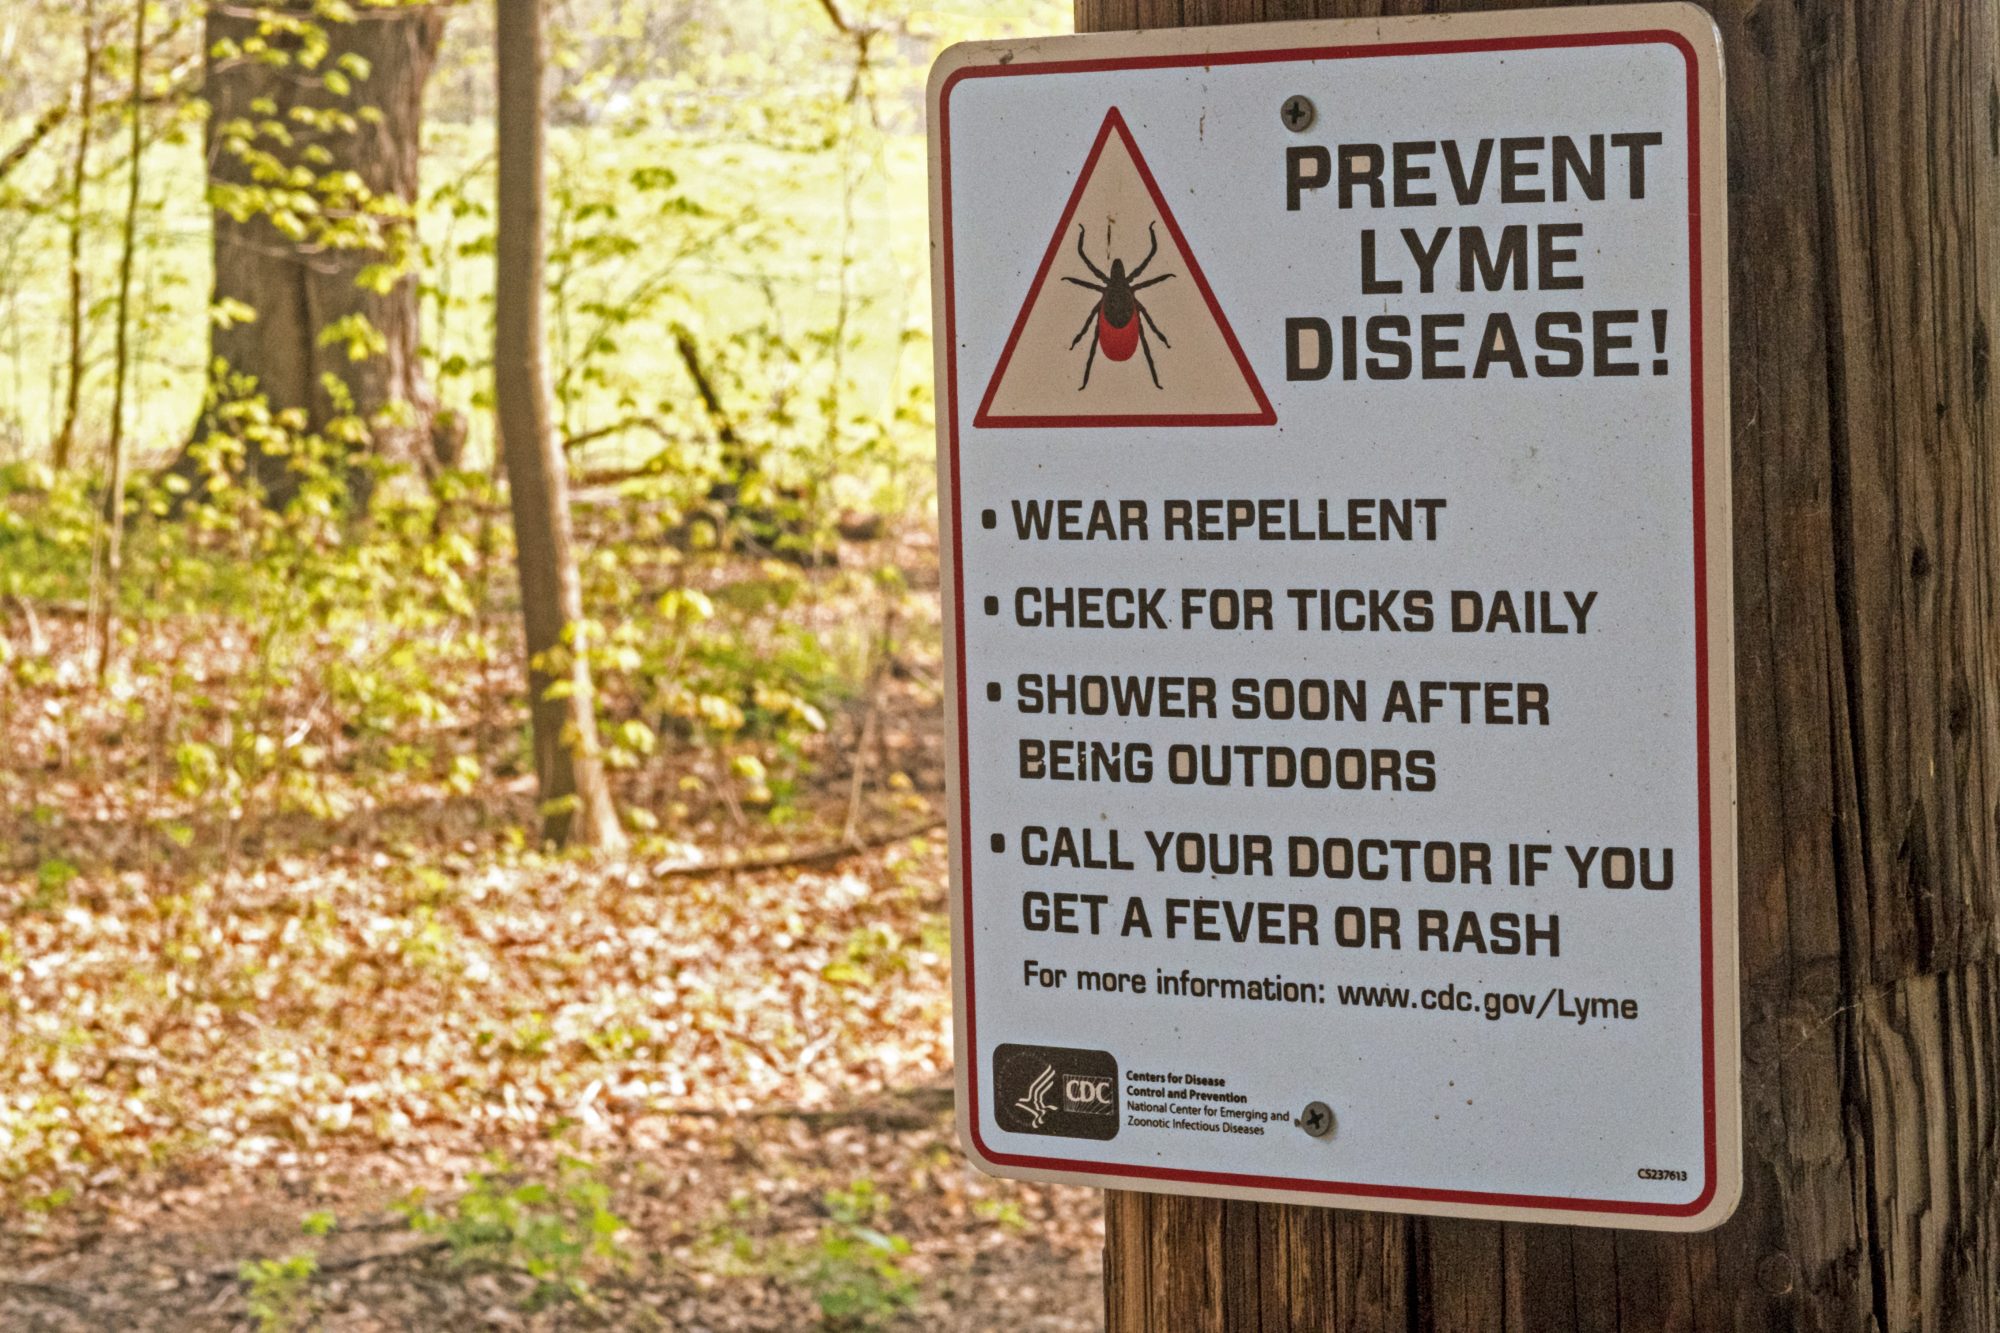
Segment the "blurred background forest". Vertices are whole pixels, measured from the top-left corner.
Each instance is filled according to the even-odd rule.
[[[0,21],[0,1328],[1078,1328],[1098,1322],[1095,1196],[979,1178],[952,1148],[923,91],[928,64],[949,41],[1068,30],[1068,6],[1051,0],[545,0],[540,105],[501,102],[498,51],[534,28],[532,0],[437,5],[397,0],[9,0]],[[499,206],[508,109],[540,124],[540,216]],[[540,267],[520,261],[524,217],[546,247]]]

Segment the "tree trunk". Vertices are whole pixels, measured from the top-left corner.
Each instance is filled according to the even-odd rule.
[[[343,413],[325,378],[344,381],[354,412],[368,422],[375,452],[392,460],[417,463],[455,456],[457,439],[449,421],[442,421],[419,359],[417,279],[406,272],[383,291],[357,283],[368,269],[405,260],[415,242],[406,209],[416,203],[423,90],[436,59],[445,18],[441,6],[357,7],[352,21],[316,20],[331,49],[310,68],[299,58],[302,42],[267,19],[311,19],[311,3],[229,4],[211,0],[206,17],[207,158],[214,197],[214,301],[251,307],[254,321],[224,319],[211,325],[211,360],[254,380],[273,411],[302,408],[314,430]],[[323,179],[354,172],[366,196],[326,198],[290,233],[274,223],[288,201],[249,195],[276,170],[298,168]],[[285,460],[252,448],[250,471],[277,504],[297,490]],[[358,315],[381,336],[373,353],[355,361],[345,339],[321,345],[322,331]],[[353,123],[312,127],[290,117],[295,109],[347,113]],[[284,55],[278,62],[238,53],[260,43]],[[280,123],[290,142],[258,130]],[[260,100],[280,109],[272,118]]]
[[[68,470],[77,430],[85,365],[85,332],[86,312],[84,267],[85,193],[95,110],[95,90],[102,35],[98,26],[94,0],[85,0],[83,19],[83,70],[79,83],[78,136],[73,160],[68,205],[68,271],[69,293],[68,322],[68,368],[64,414],[53,448],[52,466],[59,474]],[[135,62],[142,59],[142,53],[135,47]]]
[[[1913,0],[1892,6],[1811,0],[1709,0],[1725,38],[1729,136],[1746,1177],[1741,1209],[1719,1230],[1692,1236],[1439,1220],[1121,1193],[1107,1195],[1106,1310],[1113,1333],[1229,1329],[1438,1330],[1993,1330],[2000,1327],[2000,688],[2000,448],[1990,396],[2000,222],[2000,21],[1996,0]],[[1079,30],[1513,7],[1391,0],[1076,0]]]
[[[623,841],[600,756],[583,626],[581,586],[574,554],[564,461],[554,437],[543,335],[544,240],[543,57],[540,0],[497,0],[498,184],[495,368],[499,434],[508,475],[527,645],[534,748],[546,838],[586,846],[615,847]],[[560,676],[547,670],[552,654],[569,664]],[[553,699],[549,692],[559,681],[566,687]],[[580,640],[565,646],[566,629]]]
[[[93,578],[93,595],[97,598],[96,639],[96,678],[101,685],[108,672],[116,629],[118,595],[121,584],[127,455],[125,416],[131,356],[131,289],[137,249],[144,153],[145,110],[144,97],[146,16],[149,0],[133,0],[134,29],[130,94],[130,153],[127,168],[127,197],[123,220],[115,312],[114,366],[114,396],[108,432],[105,502],[101,514],[103,549],[102,580]]]

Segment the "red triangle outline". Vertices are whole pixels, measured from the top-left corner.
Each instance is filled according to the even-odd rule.
[[[1277,423],[1274,410],[1177,221],[1117,106],[1110,107],[1082,168],[1000,356],[972,423],[975,428],[1113,427],[1122,426],[1268,426]],[[1185,259],[1189,276],[1197,287],[1260,410],[1235,413],[1077,413],[1058,415],[994,416],[991,407],[1026,324],[1064,242],[1082,195],[1114,130],[1120,137],[1170,236]]]

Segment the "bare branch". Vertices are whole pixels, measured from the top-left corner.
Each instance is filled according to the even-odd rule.
[[[80,86],[79,80],[79,87],[73,89],[61,100],[47,107],[35,120],[25,135],[0,157],[0,179],[4,179],[25,158],[70,117]]]
[[[836,29],[842,33],[851,36],[855,34],[855,29],[839,8],[835,0],[820,0],[821,6]]]
[[[858,854],[922,836],[943,827],[944,819],[932,817],[880,834],[772,856],[658,868],[653,873],[656,879],[698,878],[711,876],[763,872],[840,862]]]
[[[674,331],[676,349],[695,387],[720,443],[732,451],[740,448],[741,440],[733,421],[729,416],[711,379],[701,361],[699,351],[691,333],[684,328],[676,327]]]
[[[0,181],[4,181],[37,148],[75,115],[82,100],[83,79],[72,82],[61,98],[47,107],[36,117],[22,137],[0,155]],[[141,99],[144,105],[157,105],[173,101],[189,90],[191,74],[200,68],[200,57],[195,55],[184,58],[171,68],[159,89]],[[178,34],[181,24],[177,22],[156,39],[148,43],[146,54],[151,56]],[[122,22],[123,18],[106,23],[96,39],[101,45],[112,29]],[[113,103],[97,114],[120,114],[120,103]]]
[[[621,419],[610,424],[581,432],[565,439],[561,446],[565,454],[597,440],[634,430],[647,430],[659,436],[665,443],[670,445],[676,442],[663,423],[656,418],[648,416],[635,416]]]

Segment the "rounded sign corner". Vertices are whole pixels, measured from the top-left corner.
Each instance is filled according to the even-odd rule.
[[[1670,0],[1659,7],[1673,14],[1672,28],[1690,41],[1700,57],[1712,57],[1719,62],[1723,49],[1723,40],[1719,23],[1710,9],[1694,0]]]
[[[1743,1191],[1742,1173],[1739,1164],[1734,1168],[1721,1173],[1706,1193],[1705,1199],[1697,1200],[1698,1209],[1680,1220],[1674,1229],[1689,1233],[1708,1232],[1720,1227],[1732,1217],[1740,1205]]]
[[[963,75],[972,69],[992,62],[988,56],[994,43],[963,41],[949,45],[941,51],[931,65],[926,81],[926,96],[933,120],[946,109],[951,93]]]
[[[961,1096],[955,1119],[956,1138],[962,1150],[975,1167],[984,1174],[997,1178],[1005,1178],[1007,1174],[988,1151],[978,1124],[976,1111],[967,1107],[965,1099]]]

